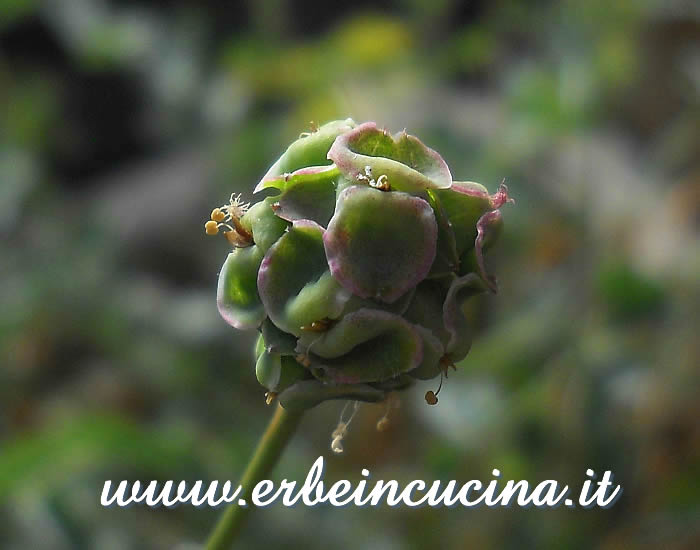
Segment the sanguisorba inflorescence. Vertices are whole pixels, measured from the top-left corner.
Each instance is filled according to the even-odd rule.
[[[276,397],[284,408],[305,409],[327,399],[343,398],[362,401],[381,401],[392,391],[407,387],[412,381],[442,377],[450,366],[464,358],[470,349],[472,330],[464,314],[464,304],[470,297],[496,287],[496,281],[486,273],[483,255],[502,231],[501,205],[511,200],[503,183],[493,196],[479,183],[453,181],[449,168],[440,155],[404,131],[393,136],[370,121],[359,125],[349,119],[329,123],[295,140],[254,188],[265,197],[251,206],[233,195],[229,203],[214,209],[205,225],[207,234],[222,233],[234,248],[225,260],[219,276],[217,303],[222,317],[236,329],[258,329],[256,374],[270,401]],[[426,401],[437,404],[437,392],[428,391]]]

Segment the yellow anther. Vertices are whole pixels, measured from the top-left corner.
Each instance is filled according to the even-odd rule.
[[[430,390],[426,392],[425,397],[426,402],[430,405],[435,405],[438,403],[438,399],[437,395],[440,393],[443,383],[443,381],[446,375],[445,374],[447,367],[444,367],[445,371],[441,370],[440,377],[440,382],[438,387],[436,391],[434,392]]]
[[[217,224],[217,222],[213,220],[210,220],[205,223],[205,231],[207,235],[216,235],[219,231]]]
[[[426,392],[425,397],[426,402],[430,405],[435,405],[438,403],[438,399],[435,393],[431,390],[430,390]]]
[[[376,427],[377,431],[382,432],[386,431],[389,427],[390,423],[388,416],[384,416],[377,422]]]
[[[299,328],[304,331],[319,332],[324,332],[328,330],[334,323],[334,321],[328,318],[325,318],[317,321],[313,321],[310,325],[304,325]]]
[[[212,220],[218,223],[218,222],[222,222],[225,218],[225,213],[219,208],[214,208],[211,213],[211,220]]]
[[[265,397],[266,405],[271,405],[277,397],[277,393],[275,392],[271,392],[271,391],[265,393]]]
[[[389,183],[387,175],[381,175],[376,181],[372,180],[369,182],[370,186],[376,189],[383,191],[390,191],[391,187]]]

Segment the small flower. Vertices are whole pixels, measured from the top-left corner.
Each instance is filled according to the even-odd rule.
[[[205,231],[207,235],[214,235],[218,234],[220,229],[224,229],[223,234],[232,246],[237,247],[243,247],[250,246],[253,241],[252,235],[241,223],[241,219],[250,208],[250,203],[244,203],[241,198],[240,194],[231,194],[228,204],[222,205],[213,209],[210,216],[210,220],[205,223]]]

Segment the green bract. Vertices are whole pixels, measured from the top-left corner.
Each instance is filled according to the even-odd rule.
[[[455,182],[441,156],[405,131],[393,136],[373,123],[357,125],[350,119],[328,123],[294,142],[254,188],[267,196],[249,208],[233,196],[230,204],[214,210],[206,228],[209,235],[222,230],[234,247],[220,271],[217,303],[223,318],[237,329],[259,328],[260,334],[256,348],[258,380],[288,408],[308,408],[326,399],[344,398],[368,401],[381,401],[387,392],[408,386],[414,379],[432,379],[466,356],[471,344],[471,328],[464,307],[470,297],[495,287],[495,281],[485,273],[483,253],[497,238],[503,225],[499,208],[509,200],[503,184],[494,196],[476,182]]]

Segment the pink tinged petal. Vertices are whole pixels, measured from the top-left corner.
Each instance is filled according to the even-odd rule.
[[[467,321],[464,310],[465,303],[471,297],[485,292],[486,288],[482,280],[476,274],[472,273],[463,277],[457,278],[452,282],[443,305],[443,320],[445,328],[450,336],[445,349],[450,358],[454,362],[461,360],[467,355],[471,346],[471,329]]]
[[[503,217],[498,209],[503,205],[507,203],[515,203],[515,200],[509,196],[508,189],[504,183],[501,183],[496,193],[489,197],[493,210],[482,215],[477,222],[477,235],[475,239],[473,263],[476,263],[476,267],[479,274],[489,287],[492,292],[496,293],[498,289],[496,279],[488,274],[486,271],[484,259],[484,252],[494,244],[502,232],[503,226]]]
[[[340,177],[340,170],[333,164],[321,166],[310,166],[302,168],[293,172],[263,178],[254,189],[254,194],[268,188],[275,188],[280,190],[284,190],[291,185],[298,183],[325,181],[332,181]]]
[[[314,221],[323,227],[327,226],[334,212],[336,200],[335,180],[340,176],[335,166],[323,168],[320,172],[316,171],[318,167],[309,168],[305,174],[296,175],[303,171],[296,172],[288,181],[281,195],[277,197],[275,211],[277,216],[287,221],[306,220]]]
[[[440,278],[455,272],[459,269],[460,263],[456,240],[453,227],[441,202],[436,190],[427,190],[426,193],[428,202],[433,210],[436,219],[438,231],[436,257],[431,267],[429,275],[430,278]]]
[[[479,274],[493,293],[497,293],[498,287],[497,282],[494,277],[490,276],[486,271],[483,252],[499,237],[503,224],[502,216],[499,210],[494,210],[483,215],[477,223],[477,235],[474,248]]]
[[[259,297],[256,284],[258,269],[263,258],[263,252],[256,246],[238,248],[229,254],[221,269],[219,276],[217,292],[217,307],[223,319],[232,326],[238,329],[249,329],[258,327],[266,317],[265,309]]]
[[[477,234],[477,222],[484,213],[493,210],[493,204],[486,188],[474,182],[454,182],[452,188],[445,190],[432,190],[431,192],[436,198],[445,216],[449,222],[455,241],[455,252],[460,256],[467,250],[472,248]]]
[[[273,323],[284,332],[297,336],[303,332],[301,327],[310,325],[325,318],[336,319],[340,314],[351,295],[331,275],[327,265],[322,238],[325,230],[313,221],[303,220],[294,222],[292,226],[266,253],[260,266],[257,281],[258,290],[266,311]]]
[[[437,224],[431,208],[425,200],[399,192],[384,192],[364,186],[353,186],[345,189],[339,196],[334,215],[323,238],[328,264],[333,275],[347,290],[362,298],[374,298],[391,304],[426,277],[435,258],[437,237]]]
[[[486,199],[490,200],[488,210],[496,210],[508,203],[515,204],[515,199],[510,197],[508,188],[505,184],[505,179],[499,185],[497,191],[493,195],[489,194],[487,189],[482,185],[478,183],[469,181],[461,182],[453,182],[453,189],[461,194],[470,196],[475,198]]]
[[[270,168],[256,188],[255,192],[266,187],[265,180],[272,181],[286,174],[290,174],[300,169],[311,166],[319,166],[329,164],[327,160],[327,154],[332,144],[338,136],[350,130],[356,126],[355,122],[351,119],[330,122],[321,126],[318,130],[298,139],[291,144],[285,152]]]
[[[430,188],[449,188],[452,183],[452,176],[446,163],[438,153],[424,145],[421,141],[403,131],[392,137],[389,133],[378,128],[374,122],[361,124],[352,130],[338,136],[328,153],[328,159],[332,160],[345,175],[352,179],[365,174],[366,166],[371,167],[373,178],[378,178],[382,175],[386,175],[392,189],[409,192],[415,192]]]
[[[462,182],[454,181],[452,189],[460,194],[483,199],[491,199],[487,189],[482,185],[476,182],[466,181]]]
[[[356,383],[377,382],[394,378],[419,366],[423,357],[423,352],[421,335],[415,327],[397,315],[381,310],[362,309],[345,316],[327,331],[313,336],[305,335],[300,339],[298,351],[307,354],[312,364],[312,372],[323,380],[339,383]]]

